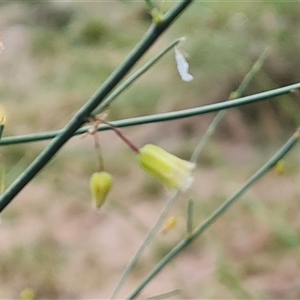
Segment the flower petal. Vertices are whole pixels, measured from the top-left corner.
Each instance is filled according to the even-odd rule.
[[[177,69],[180,75],[182,80],[188,82],[192,81],[194,78],[189,72],[189,65],[185,57],[181,51],[176,47],[174,49],[175,54],[175,58],[177,65]]]

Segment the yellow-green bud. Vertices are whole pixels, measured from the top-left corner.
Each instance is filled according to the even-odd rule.
[[[275,164],[274,169],[276,174],[281,176],[282,175],[286,174],[285,173],[285,165],[283,160],[280,160]]]
[[[103,171],[101,172],[97,172],[93,173],[90,179],[90,189],[91,191],[93,204],[95,208],[99,209],[104,203],[111,189],[113,182],[113,178],[111,174],[107,172]]]
[[[152,18],[154,23],[158,25],[162,23],[163,19],[163,15],[157,8],[153,8],[151,11]]]
[[[179,158],[173,155],[161,148],[155,145],[151,144],[147,144],[140,149],[138,156],[138,161],[142,168],[155,177],[165,185],[169,188],[174,188],[179,190],[184,191],[189,188],[193,180],[192,174],[192,170],[195,168],[195,164],[185,160]]]
[[[30,288],[25,288],[25,289],[21,291],[20,296],[21,300],[35,300],[36,298],[34,290]]]

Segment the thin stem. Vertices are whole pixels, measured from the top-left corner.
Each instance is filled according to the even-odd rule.
[[[268,47],[267,47],[256,61],[250,70],[245,76],[242,82],[234,93],[234,94],[231,99],[235,99],[241,96],[245,92],[248,87],[250,83],[253,79],[261,70],[265,61],[267,58],[270,52],[270,48]]]
[[[2,124],[1,125],[1,120],[0,123],[0,142],[1,140],[4,129],[5,126]]]
[[[96,92],[79,110],[64,128],[54,139],[36,158],[26,169],[8,188],[0,198],[0,213],[7,206],[22,189],[26,186],[57,153],[61,148],[85,122],[91,114],[103,100],[124,77],[158,38],[174,21],[179,15],[193,0],[182,0],[172,8],[164,17],[160,24],[152,24],[149,29],[141,40],[132,51],[121,65],[113,72]]]
[[[230,96],[229,101],[240,97],[244,94],[250,83],[257,74],[261,69],[266,58],[269,52],[269,48],[266,48],[264,51],[254,64],[250,70],[245,76],[236,91],[232,92]],[[212,136],[221,122],[224,118],[228,110],[221,110],[216,115],[203,136],[201,141],[198,146],[194,152],[194,155],[191,160],[192,162],[196,163],[198,158]]]
[[[175,289],[175,290],[169,292],[154,296],[153,296],[145,299],[148,300],[154,300],[165,299],[173,297],[180,294],[181,291],[179,289]]]
[[[160,52],[151,59],[127,79],[108,96],[93,112],[93,116],[98,114],[116,98],[133,83],[142,75],[147,71],[157,62],[167,53],[172,49],[179,43],[181,42],[183,38],[178,38],[171,43]]]
[[[130,149],[136,153],[138,153],[140,152],[139,148],[134,145],[128,138],[126,138],[120,130],[108,122],[101,120],[101,122],[109,126],[119,138],[125,142]]]
[[[273,157],[262,167],[253,175],[250,178],[245,184],[228,199],[216,210],[212,213],[210,217],[208,218],[194,230],[192,234],[188,236],[177,244],[154,268],[138,287],[126,298],[128,299],[132,299],[136,298],[139,294],[150,281],[171,261],[184,249],[196,239],[218,219],[222,215],[235,203],[237,199],[241,197],[246,191],[260,179],[270,170],[274,167],[279,160],[281,159],[295,146],[299,139],[300,135],[300,127],[293,135]]]
[[[0,164],[1,162],[0,167],[0,195],[4,192],[6,184],[6,174],[4,161],[2,156],[0,153]]]
[[[100,144],[98,132],[97,132],[93,134],[94,140],[95,149],[97,154],[98,164],[98,171],[102,171],[105,170],[104,160],[103,157],[101,149],[101,145]]]
[[[156,9],[155,3],[154,5],[153,1],[149,0],[144,0],[148,7],[150,11],[154,9],[155,7]]]
[[[200,115],[222,110],[228,109],[253,103],[273,98],[290,93],[296,90],[300,90],[300,82],[295,84],[283,87],[236,99],[228,101],[224,101],[217,103],[189,109],[182,110],[139,117],[131,118],[109,122],[114,126],[119,128],[152,123],[169,121],[184,118]],[[63,129],[62,130],[54,131],[37,134],[33,134],[11,137],[5,137],[0,141],[0,145],[8,145],[32,142],[40,141],[54,138],[62,133]],[[87,132],[90,128],[90,126],[85,126],[75,132],[73,135],[79,135]],[[98,130],[104,131],[112,129],[106,125],[101,125]]]
[[[190,235],[192,233],[193,229],[193,223],[194,211],[193,213],[194,204],[193,199],[189,199],[188,203],[187,216],[187,234]]]

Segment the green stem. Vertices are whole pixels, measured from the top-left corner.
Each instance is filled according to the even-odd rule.
[[[181,291],[179,289],[175,289],[175,290],[169,292],[154,296],[147,298],[145,299],[148,300],[156,300],[163,299],[172,298],[170,297],[174,298],[172,297],[177,296],[179,295]]]
[[[0,142],[2,137],[2,136],[4,129],[4,125],[0,123]]]
[[[146,3],[150,11],[152,11],[155,7],[156,9],[155,3],[154,5],[153,1],[149,0],[144,0]]]
[[[269,48],[266,48],[260,57],[259,57],[250,70],[245,76],[236,91],[232,92],[229,100],[235,99],[242,96],[244,94],[250,83],[257,74],[261,69],[266,58],[269,52]],[[201,141],[198,146],[194,152],[194,155],[191,160],[192,162],[196,163],[198,158],[210,139],[225,116],[228,110],[223,110],[218,112],[211,123],[203,136]]]
[[[193,213],[194,204],[193,199],[189,199],[188,203],[187,214],[187,234],[190,235],[192,233],[193,229],[193,223],[194,211]]]
[[[96,92],[79,110],[64,128],[54,139],[36,158],[26,169],[8,188],[0,198],[0,213],[7,206],[22,189],[26,186],[57,153],[61,148],[73,135],[86,121],[103,100],[124,77],[158,38],[174,21],[179,15],[193,0],[182,0],[172,8],[164,17],[163,21],[158,25],[152,24],[149,29],[141,40],[132,51],[121,65],[113,72]]]
[[[260,93],[236,99],[194,108],[171,112],[132,118],[110,122],[114,127],[126,127],[152,123],[168,121],[200,115],[213,112],[232,108],[265,100],[287,94],[295,90],[300,90],[300,83],[295,84]],[[20,136],[2,138],[0,145],[8,145],[40,141],[54,138],[62,133],[63,129],[62,130],[54,131],[37,134],[32,134]],[[84,126],[73,134],[75,135],[79,135],[87,132],[90,128],[90,126]],[[106,125],[99,126],[99,132],[112,129]]]
[[[136,298],[139,294],[150,281],[171,261],[184,249],[196,239],[208,228],[222,215],[235,203],[237,199],[241,197],[250,187],[266,174],[269,170],[273,168],[275,164],[287,154],[296,144],[300,136],[300,127],[296,132],[271,159],[252,176],[242,187],[221,205],[218,209],[214,211],[208,219],[207,219],[194,230],[193,233],[180,242],[160,261],[150,273],[143,281],[126,299],[132,299]]]
[[[165,48],[151,59],[143,66],[127,79],[108,96],[93,112],[93,115],[97,115],[117,97],[125,90],[143,74],[147,71],[161,58],[168,52],[172,49],[179,43],[181,42],[183,38],[179,38],[177,39],[171,43]]]

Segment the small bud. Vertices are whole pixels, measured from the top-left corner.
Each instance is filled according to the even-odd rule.
[[[173,155],[161,148],[157,146],[151,144],[147,144],[140,149],[138,156],[138,161],[141,167],[160,181],[169,188],[178,189],[184,191],[188,189],[192,183],[193,179],[191,172],[195,168],[195,164],[185,160],[183,160]]]
[[[113,180],[112,175],[107,172],[101,171],[103,172],[97,172],[93,173],[90,179],[90,189],[91,191],[93,204],[95,208],[99,209],[104,203],[111,189],[113,182]]]
[[[285,174],[285,170],[284,161],[282,160],[280,160],[275,164],[274,169],[276,174],[280,176],[284,175]]]
[[[161,233],[165,234],[166,233],[170,231],[171,230],[176,227],[178,222],[177,217],[171,216],[173,217],[168,218],[165,223],[162,230],[161,229]]]
[[[21,300],[35,300],[36,298],[34,290],[30,288],[25,288],[25,289],[21,291],[20,296]]]
[[[163,19],[163,15],[157,8],[153,8],[151,11],[152,19],[153,17],[153,22],[158,25],[162,23]]]

